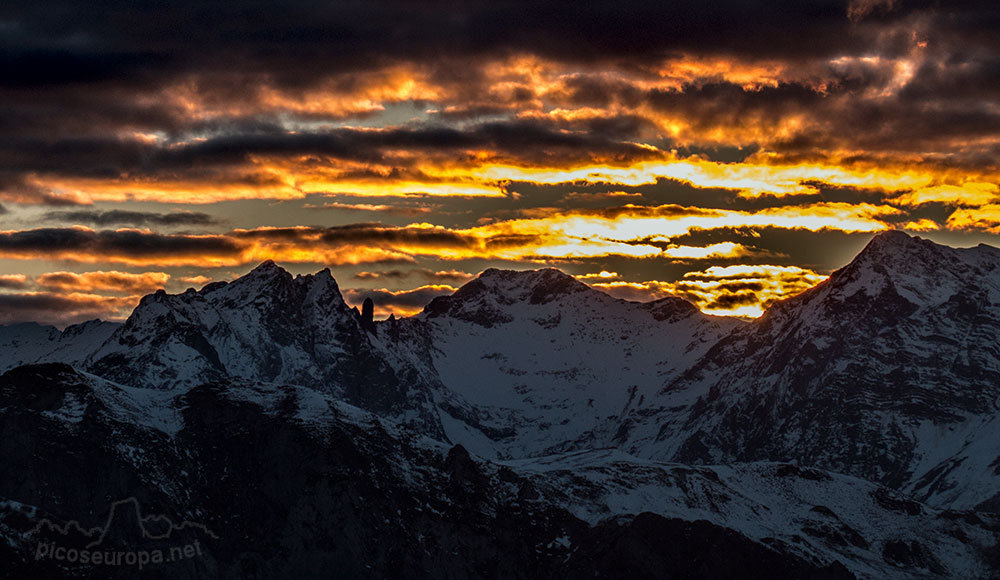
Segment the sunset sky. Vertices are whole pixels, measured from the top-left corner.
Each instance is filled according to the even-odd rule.
[[[172,293],[235,277],[268,258],[299,274],[330,267],[350,304],[372,295],[381,315],[415,313],[434,296],[449,293],[487,267],[524,269],[553,266],[620,297],[642,301],[677,293],[710,313],[755,316],[770,302],[808,288],[845,263],[878,231],[897,228],[951,245],[1000,244],[1000,4],[993,2],[836,1],[642,2],[361,1],[325,3],[283,1],[69,2],[8,2],[0,11],[0,324],[29,320],[63,325],[92,318],[123,319],[142,295],[163,288]]]

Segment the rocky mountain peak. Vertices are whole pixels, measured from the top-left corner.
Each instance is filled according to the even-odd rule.
[[[249,275],[256,275],[278,273],[287,273],[287,271],[280,267],[272,260],[269,259],[262,262],[249,273]]]
[[[674,296],[668,296],[659,299],[647,302],[641,303],[642,308],[649,311],[657,321],[669,320],[673,321],[681,319],[685,317],[697,314],[699,310],[694,304],[682,298]]]
[[[512,319],[512,309],[526,306],[553,303],[571,296],[589,293],[596,295],[601,293],[555,268],[523,271],[503,270],[491,268],[484,271],[475,279],[467,283],[452,295],[436,298],[424,308],[423,316],[432,317],[446,315],[490,326],[497,322],[506,322]]]
[[[859,267],[872,268],[881,266],[881,270],[902,273],[916,273],[923,270],[936,271],[941,268],[961,275],[976,274],[975,270],[980,269],[991,271],[1000,266],[1000,249],[984,244],[969,248],[957,248],[939,244],[927,239],[909,235],[900,231],[893,230],[880,233],[873,237],[866,247],[843,270]]]
[[[691,436],[674,460],[724,461],[719,448],[745,459],[807,458],[811,464],[834,466],[837,471],[902,488],[909,485],[927,495],[953,499],[966,493],[967,506],[988,498],[971,487],[959,489],[968,473],[983,473],[997,454],[966,451],[969,441],[959,428],[974,423],[970,418],[995,416],[1000,354],[995,345],[1000,326],[1000,252],[988,247],[952,248],[900,232],[879,233],[851,263],[833,273],[827,281],[795,297],[775,304],[765,315],[727,337],[670,389],[678,392],[691,387],[710,393],[727,393],[726,402],[706,395],[688,423],[709,436]],[[880,451],[865,455],[855,450],[866,447]],[[844,425],[856,426],[845,440]],[[959,476],[958,464],[968,471]]]
[[[152,385],[169,388],[228,377],[250,377],[310,385],[366,384],[380,382],[392,383],[394,379],[374,376],[389,373],[384,363],[372,361],[367,336],[346,304],[329,269],[314,274],[294,276],[271,261],[266,261],[247,274],[225,285],[209,285],[198,292],[167,294],[162,291],[144,298],[123,326],[89,358],[88,366],[98,374],[128,384]],[[344,376],[367,372],[373,377],[363,380],[346,380]],[[118,372],[128,365],[133,370]]]
[[[515,302],[526,300],[533,304],[546,303],[560,296],[581,292],[592,291],[590,287],[557,269],[551,268],[523,271],[492,269],[486,270],[475,280],[467,284],[462,288],[498,295]]]
[[[803,321],[815,319],[817,308],[826,311],[821,317],[844,317],[851,310],[862,317],[871,305],[889,309],[892,316],[908,315],[941,305],[962,295],[983,304],[1000,303],[1000,250],[983,244],[972,248],[955,248],[893,230],[877,234],[849,264],[833,272],[828,280],[794,297],[775,303],[759,321],[764,322],[790,318]],[[853,305],[849,310],[843,310],[848,304]]]
[[[904,232],[897,230],[889,230],[875,235],[866,246],[855,258],[851,263],[867,264],[887,264],[915,266],[922,262],[935,259],[935,257],[954,250],[919,237],[911,236]]]
[[[261,263],[247,274],[236,279],[231,285],[267,284],[282,283],[287,284],[293,280],[293,276],[288,271],[281,267],[271,260],[268,260]]]
[[[829,292],[833,295],[845,297],[865,295],[871,297],[889,295],[898,296],[915,305],[932,306],[946,301],[957,294],[985,291],[1000,300],[1000,250],[983,245],[973,248],[954,248],[896,231],[878,234],[851,263],[831,275]]]
[[[889,230],[880,232],[873,236],[868,245],[871,246],[884,246],[888,247],[904,245],[914,241],[918,241],[922,238],[912,236],[901,230]]]

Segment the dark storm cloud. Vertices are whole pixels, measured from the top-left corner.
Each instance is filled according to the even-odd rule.
[[[729,133],[734,145],[752,145],[761,139],[789,160],[810,159],[832,148],[927,156],[934,162],[995,166],[995,145],[988,139],[1000,129],[1000,114],[996,111],[1000,8],[993,2],[812,2],[620,2],[447,2],[359,1],[320,6],[310,2],[265,0],[254,4],[188,1],[166,5],[146,2],[104,2],[99,9],[82,2],[19,3],[6,8],[0,20],[0,192],[6,200],[66,204],[80,201],[32,185],[27,175],[117,180],[180,179],[223,184],[274,185],[274,176],[233,171],[255,156],[294,158],[313,156],[385,165],[369,176],[406,176],[408,162],[386,157],[392,151],[460,159],[466,150],[487,150],[501,159],[530,164],[637,161],[656,155],[634,143],[657,131],[656,119],[632,110],[569,120],[515,118],[536,97],[529,86],[515,86],[501,95],[490,92],[483,63],[525,54],[585,70],[616,71],[619,75],[575,74],[566,77],[562,95],[547,96],[553,106],[648,107],[654,115],[679,115],[695,130],[682,145],[699,145],[700,134]],[[346,94],[365,87],[367,73],[395,65],[414,70],[447,90],[446,102],[433,103],[443,124],[375,131],[306,128],[288,132],[280,110],[254,110],[255,89],[265,85],[299,92],[317,86]],[[742,63],[763,59],[779,62],[785,76],[779,85],[748,88],[721,79],[685,86],[681,90],[645,89],[636,81],[657,79],[656,67],[690,55]],[[868,98],[894,82],[898,59],[910,56],[916,39],[926,44],[911,80],[892,97]],[[187,87],[211,112],[187,110],[184,98],[167,98],[177,86]],[[341,113],[298,112],[290,117],[323,121]],[[781,133],[782,121],[804,116],[803,129]]]
[[[623,143],[597,132],[567,133],[543,121],[529,120],[481,123],[463,130],[441,126],[425,126],[376,131],[349,128],[294,134],[278,127],[256,128],[246,133],[244,124],[233,124],[234,133],[217,135],[197,142],[157,145],[135,139],[88,138],[72,137],[54,141],[33,137],[16,137],[0,142],[0,167],[18,168],[21,172],[67,177],[118,179],[126,175],[132,178],[153,177],[163,173],[195,180],[232,180],[225,167],[241,168],[254,156],[298,157],[314,156],[366,163],[404,164],[390,172],[368,172],[358,177],[389,179],[407,177],[428,179],[420,173],[408,170],[405,165],[414,161],[387,160],[386,151],[404,150],[426,156],[442,155],[448,158],[461,158],[465,150],[489,150],[506,159],[532,163],[543,162],[562,164],[589,160],[595,154],[609,159],[632,161],[654,158],[657,154],[632,143]],[[0,191],[12,195],[21,192],[40,194],[15,174],[5,182],[0,168]]]
[[[7,324],[23,322],[36,322],[61,326],[96,318],[119,318],[123,311],[135,306],[139,298],[110,297],[88,294],[74,294],[66,295],[54,293],[41,292],[18,294],[0,294],[0,324]]]
[[[653,90],[644,95],[645,102],[658,113],[690,123],[690,135],[707,134],[715,131],[730,138],[735,143],[765,143],[770,148],[786,154],[789,161],[822,159],[830,149],[864,150],[870,156],[882,153],[917,154],[956,153],[955,141],[962,141],[962,159],[973,162],[976,149],[992,146],[992,138],[1000,129],[1000,112],[991,104],[996,95],[971,93],[947,96],[965,84],[961,74],[940,83],[941,94],[924,94],[919,97],[905,92],[881,97],[865,97],[866,92],[890,91],[894,80],[884,70],[860,78],[831,76],[821,90],[804,84],[790,83],[747,90],[730,82],[687,87],[683,91]],[[994,77],[978,81],[994,91],[1000,90]],[[790,132],[782,123],[804,119],[805,123]],[[771,137],[780,130],[787,133],[783,138]],[[906,86],[921,86],[921,82],[910,80]],[[930,82],[926,88],[912,91],[933,91]],[[986,145],[975,145],[981,139]]]
[[[759,292],[764,290],[765,286],[762,282],[743,282],[735,281],[719,284],[716,288],[720,291],[732,294],[738,294],[748,292]],[[696,279],[693,276],[692,279]]]
[[[462,248],[473,247],[476,241],[462,234],[442,229],[404,228],[377,226],[358,224],[357,225],[334,227],[328,228],[321,233],[320,238],[324,244],[333,246],[359,244],[397,244]]]
[[[94,210],[80,210],[76,211],[56,211],[48,212],[44,215],[44,219],[81,224],[103,226],[122,224],[134,226],[183,226],[214,225],[219,223],[219,219],[212,215],[196,212],[177,212],[165,213],[119,210],[98,211]]]
[[[165,5],[149,2],[104,2],[99,10],[85,2],[20,3],[5,9],[2,61],[6,73],[0,81],[9,87],[29,88],[110,83],[128,86],[192,73],[246,71],[292,86],[304,85],[326,72],[365,70],[387,61],[437,62],[442,77],[462,74],[454,61],[521,52],[572,62],[617,60],[654,61],[677,51],[793,59],[853,52],[869,45],[881,30],[932,8],[933,2],[903,2],[890,11],[879,11],[851,23],[843,0],[754,2],[647,2],[643,1],[543,2],[351,1],[319,6],[312,2],[267,0],[253,4],[188,1]],[[992,2],[949,3],[939,8],[943,28],[951,35],[963,32],[971,41],[987,42],[998,11]]]
[[[120,256],[137,258],[141,257],[196,256],[227,255],[235,253],[241,248],[234,241],[220,236],[165,235],[147,232],[126,230],[110,231],[97,231],[79,228],[43,228],[31,230],[0,232],[0,255],[32,256],[57,256],[68,253],[106,257]]]
[[[676,52],[800,57],[830,50],[845,52],[845,44],[859,44],[872,33],[857,31],[848,35],[844,5],[831,1],[806,5],[788,0],[776,3],[650,3],[636,1],[579,4],[575,2],[340,2],[323,8],[311,2],[206,3],[189,1],[167,5],[139,2],[104,3],[99,10],[84,2],[22,3],[6,10],[0,45],[0,87],[6,106],[0,117],[0,131],[35,135],[43,128],[135,127],[173,132],[185,125],[184,111],[153,99],[164,86],[191,81],[200,95],[218,102],[239,102],[247,97],[247,89],[264,83],[296,90],[332,80],[336,90],[349,92],[360,83],[351,73],[368,71],[393,63],[411,63],[428,72],[435,82],[479,93],[482,79],[475,63],[520,53],[576,63],[656,62]],[[529,97],[513,92],[513,101]]]
[[[144,71],[157,68],[164,61],[166,56],[144,51],[136,46],[132,52],[102,52],[65,48],[17,50],[16,46],[0,53],[0,68],[5,72],[1,86],[11,88],[40,88],[83,83],[96,83],[110,81],[121,82],[125,80],[140,81],[145,75]]]
[[[18,136],[3,140],[0,144],[0,168],[15,168],[25,174],[42,173],[60,175],[69,175],[87,178],[103,178],[114,179],[131,170],[141,169],[153,150],[148,144],[104,137],[75,137],[69,136],[56,140],[31,136]],[[6,179],[0,176],[0,184],[6,192],[24,191],[33,187],[23,180],[23,175],[12,175]]]
[[[850,233],[832,230],[810,232],[802,230],[768,227],[754,227],[752,228],[726,228],[706,229],[694,228],[688,233],[671,238],[672,242],[682,245],[695,246],[703,246],[728,241],[758,248],[762,252],[770,253],[772,257],[768,262],[783,265],[794,264],[825,272],[829,272],[846,264],[867,244],[871,237],[871,233]],[[782,253],[788,256],[782,258]]]
[[[599,2],[410,2],[396,1],[340,2],[322,8],[311,2],[206,3],[189,1],[163,5],[141,2],[104,3],[99,11],[84,2],[22,3],[5,10],[4,47],[0,55],[5,74],[0,81],[4,87],[35,91],[70,85],[88,87],[105,84],[130,88],[205,72],[224,85],[234,76],[259,77],[291,87],[305,86],[326,75],[361,70],[395,61],[428,63],[440,80],[467,79],[471,73],[461,71],[463,61],[521,52],[570,62],[657,61],[677,51],[793,60],[855,52],[873,42],[880,30],[926,9],[929,3],[907,2],[885,15],[850,23],[843,1],[799,2],[660,2],[606,0]],[[969,28],[986,30],[998,11],[989,3],[944,6],[951,28],[964,33]]]
[[[208,235],[164,234],[138,230],[93,230],[81,227],[67,228],[47,228],[0,232],[0,256],[58,258],[62,256],[79,256],[106,259],[122,258],[152,260],[176,257],[195,257],[236,259],[253,246],[273,244],[306,249],[339,249],[361,247],[475,249],[479,239],[464,233],[441,228],[387,226],[379,223],[361,223],[334,227],[296,227],[280,228],[268,227],[250,230],[236,230],[223,234]],[[499,247],[529,243],[536,239],[531,236],[495,236],[486,242]]]
[[[441,228],[417,228],[388,226],[378,223],[356,223],[348,225],[325,228],[307,227],[269,228],[249,230],[237,230],[229,234],[235,239],[257,240],[310,243],[330,247],[368,244],[375,245],[383,244],[388,245],[398,244],[455,247],[460,248],[473,246],[474,240],[460,233]]]
[[[689,207],[672,204],[668,204],[657,206],[640,206],[631,204],[614,207],[583,209],[573,212],[578,215],[597,217],[612,220],[622,216],[639,217],[672,217],[677,218],[687,216],[708,216],[717,215],[716,211],[694,207]]]
[[[901,99],[919,102],[929,98],[968,99],[1000,99],[1000,83],[995,82],[1000,76],[1000,57],[996,54],[974,54],[960,52],[925,62],[914,74],[914,81],[900,92]]]
[[[720,127],[741,127],[749,117],[775,122],[783,116],[798,113],[807,108],[814,107],[825,99],[824,95],[806,86],[795,84],[782,84],[776,87],[764,87],[749,91],[730,83],[715,83],[698,87],[688,87],[683,91],[651,90],[644,98],[657,111],[674,114],[697,123],[708,123]]]
[[[97,83],[110,80],[122,83],[194,71],[231,71],[234,67],[268,74],[280,82],[297,86],[315,77],[317,71],[365,69],[386,59],[437,60],[443,55],[474,57],[520,51],[570,61],[639,58],[657,59],[670,51],[704,49],[707,39],[719,39],[717,49],[765,55],[807,54],[857,41],[844,34],[848,24],[843,2],[690,2],[651,3],[639,1],[543,2],[352,1],[319,6],[310,1],[265,1],[252,4],[186,1],[165,5],[148,2],[109,2],[97,9],[84,2],[24,3],[6,9],[3,63],[12,70],[3,78],[7,86],[26,87]]]
[[[415,269],[403,270],[398,269],[378,271],[363,271],[354,275],[354,278],[360,280],[387,280],[396,281],[413,277],[415,276],[441,283],[451,283],[464,282],[474,277],[474,274],[453,270],[447,270],[437,271],[427,268],[413,268]]]
[[[841,103],[828,106],[820,105],[808,114],[829,129],[825,131],[804,131],[791,138],[775,141],[770,144],[787,162],[821,160],[829,149],[854,147],[863,153],[847,157],[842,160],[849,163],[892,161],[892,155],[922,155],[926,164],[944,168],[959,165],[983,169],[997,169],[996,158],[990,154],[995,146],[991,141],[1000,129],[1000,112],[985,104],[943,105],[936,107],[931,103],[902,103],[894,101],[885,103]]]
[[[405,278],[411,275],[411,271],[397,270],[386,270],[388,271],[372,272],[366,271],[360,272],[354,275],[354,278],[361,280],[400,279]]]
[[[75,196],[59,194],[38,186],[26,180],[26,175],[19,174],[26,168],[7,168],[0,162],[0,199],[17,203],[39,203],[52,206],[73,206],[82,204],[86,201]]]
[[[593,132],[567,133],[539,120],[511,120],[477,124],[464,129],[432,125],[376,131],[346,128],[319,132],[290,134],[283,129],[272,127],[270,132],[237,132],[182,146],[175,146],[160,152],[161,162],[171,166],[186,166],[195,162],[231,163],[244,161],[251,155],[318,155],[367,162],[383,161],[386,151],[400,149],[430,154],[438,152],[451,154],[468,149],[490,149],[514,158],[533,159],[546,156],[557,158],[562,155],[578,158],[583,151],[595,151],[637,159],[652,157],[650,152],[634,144],[621,143],[602,134]]]
[[[716,297],[707,304],[707,308],[716,309],[733,309],[738,307],[758,304],[760,301],[757,295],[753,292],[738,292],[734,293],[724,293]]]
[[[332,202],[327,202],[319,205],[308,203],[304,204],[302,208],[309,209],[334,210],[350,212],[376,212],[385,215],[418,216],[430,213],[436,208],[441,206],[421,207],[381,204],[354,203]]]
[[[24,289],[28,287],[29,283],[26,276],[22,275],[16,275],[0,274],[0,289]]]
[[[396,227],[379,224],[354,224],[349,226],[271,228],[233,231],[214,235],[165,234],[139,230],[93,230],[81,227],[67,228],[53,228],[0,232],[0,257],[20,259],[62,259],[85,262],[92,261],[119,262],[141,264],[241,264],[288,252],[313,252],[304,261],[326,261],[332,264],[353,263],[356,255],[363,263],[386,263],[409,261],[405,252],[432,253],[436,251],[476,251],[478,238],[442,228]],[[501,236],[487,242],[503,247],[514,243]],[[440,272],[440,279],[454,278],[458,273]],[[364,254],[364,250],[380,250],[382,254]],[[427,278],[434,279],[439,273],[430,273]],[[525,237],[521,242],[530,242],[535,238]]]

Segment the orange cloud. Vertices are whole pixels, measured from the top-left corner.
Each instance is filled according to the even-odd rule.
[[[32,260],[43,259],[89,263],[108,262],[141,266],[145,265],[176,266],[188,265],[203,266],[227,265],[241,262],[234,260],[246,246],[224,235],[161,234],[138,229],[96,230],[81,226],[65,228],[48,228],[0,231],[0,257],[12,259]]]
[[[206,276],[200,275],[195,276],[188,276],[179,278],[181,281],[187,284],[191,284],[194,286],[202,286],[212,281],[212,278]]]
[[[90,292],[97,290],[102,290],[115,292],[148,293],[165,287],[170,278],[169,274],[161,272],[147,272],[139,274],[134,274],[117,271],[100,271],[77,273],[62,271],[42,274],[36,278],[36,283],[43,287],[65,291],[70,290]]]
[[[918,220],[906,222],[899,225],[900,229],[915,231],[935,231],[941,229],[941,226],[936,222],[932,220],[924,218]]]
[[[28,277],[22,274],[5,274],[0,276],[0,289],[17,289],[26,288],[28,285]]]
[[[647,207],[630,205],[603,210],[569,212],[540,218],[503,221],[457,232],[482,240],[480,247],[445,250],[440,256],[447,258],[468,257],[485,255],[506,259],[531,259],[545,257],[578,258],[614,255],[642,258],[655,256],[682,259],[737,257],[753,254],[752,250],[739,244],[725,242],[701,248],[685,246],[662,246],[673,238],[687,234],[696,229],[707,230],[723,228],[770,227],[816,231],[874,232],[889,229],[884,219],[901,213],[894,208],[869,204],[820,203],[811,205],[774,207],[757,212],[672,206]],[[492,245],[490,240],[510,240],[506,246]]]
[[[666,285],[672,292],[693,301],[704,312],[711,314],[755,317],[760,316],[772,302],[790,297],[814,286],[828,278],[809,269],[793,266],[755,265],[733,265],[729,266],[713,266],[701,271],[686,273],[681,280]]]
[[[626,300],[638,302],[646,302],[662,298],[671,295],[671,293],[664,282],[652,281],[638,282],[616,281],[609,282],[596,282],[590,283],[591,286],[614,297]]]
[[[985,231],[996,234],[1000,234],[1000,204],[989,204],[978,208],[962,209],[957,210],[950,215],[947,220],[948,227],[952,229],[969,230],[978,230]]]
[[[426,74],[414,67],[389,66],[352,72],[350,79],[330,78],[303,88],[289,89],[274,85],[265,78],[250,82],[243,78],[234,79],[243,88],[239,95],[235,95],[230,91],[216,91],[211,83],[200,83],[195,79],[184,80],[160,91],[157,98],[176,110],[182,111],[189,121],[205,121],[236,116],[283,113],[330,120],[363,117],[385,110],[387,105],[409,100],[425,100],[430,101],[446,98],[441,87],[430,82]]]
[[[597,273],[590,273],[576,276],[576,278],[582,281],[597,280],[611,280],[620,278],[620,275],[616,272],[612,272],[603,270]]]
[[[792,266],[756,265],[733,265],[729,266],[713,266],[701,271],[688,272],[677,282],[656,281],[593,283],[594,287],[620,298],[641,301],[653,300],[670,295],[680,296],[690,301],[707,314],[747,317],[759,317],[773,301],[787,298],[806,290],[828,278],[811,270]]]
[[[365,298],[371,298],[374,304],[374,310],[375,316],[383,318],[393,314],[400,316],[409,316],[419,313],[435,297],[453,294],[458,289],[450,285],[432,284],[412,289],[400,290],[389,290],[384,288],[374,289],[349,289],[343,290],[345,300],[348,304],[360,308]]]
[[[607,192],[592,193],[578,192],[572,192],[568,193],[561,198],[561,201],[568,202],[620,202],[629,199],[635,199],[642,198],[643,194],[638,192],[611,191]]]
[[[87,263],[111,262],[138,266],[186,266],[219,267],[246,264],[271,259],[284,262],[350,265],[373,263],[414,263],[418,257],[435,257],[448,260],[479,259],[527,260],[572,259],[618,256],[641,258],[657,257],[680,260],[731,258],[762,255],[758,250],[733,242],[721,242],[701,247],[676,244],[671,240],[697,229],[764,227],[815,231],[874,232],[890,228],[886,220],[902,213],[893,207],[868,204],[819,203],[810,205],[770,207],[757,212],[676,206],[634,206],[553,213],[540,217],[500,221],[469,228],[447,228],[428,223],[415,223],[402,227],[366,224],[328,228],[303,227],[239,229],[212,235],[161,234],[145,230],[94,230],[83,227],[0,231],[0,257],[18,259],[56,259]]]
[[[952,205],[979,207],[1000,201],[1000,186],[993,183],[971,182],[958,185],[939,185],[923,188],[892,198],[891,202],[909,206],[916,206],[928,203],[942,203]]]
[[[719,188],[733,190],[746,197],[818,194],[820,184],[836,187],[860,188],[894,194],[901,205],[915,205],[932,201],[963,201],[975,205],[996,198],[996,185],[989,182],[996,176],[917,166],[859,166],[839,163],[835,160],[795,163],[779,162],[775,155],[760,152],[741,162],[725,163],[694,156],[685,157],[634,142],[634,149],[645,151],[651,159],[610,161],[546,160],[531,163],[507,158],[488,150],[475,150],[459,156],[439,156],[421,151],[383,151],[379,162],[362,162],[315,155],[248,155],[242,164],[222,166],[205,178],[163,177],[153,180],[86,178],[34,177],[32,187],[83,203],[98,201],[121,202],[130,200],[198,204],[241,199],[299,199],[314,193],[377,197],[435,196],[440,197],[505,197],[509,182],[524,182],[543,185],[570,184],[609,184],[613,186],[640,186],[654,184],[663,179],[675,180],[697,188]],[[334,205],[330,208],[376,211],[422,211],[417,209],[397,209],[386,204]],[[380,129],[363,129],[378,134]]]
[[[657,84],[657,88],[671,88],[679,91],[686,86],[722,82],[738,85],[745,90],[758,90],[763,86],[776,87],[781,82],[788,79],[788,68],[785,64],[775,61],[743,62],[730,58],[685,56],[665,61],[657,72],[666,83]]]
[[[107,320],[123,320],[139,302],[139,296],[119,297],[112,297],[86,293],[76,293],[25,292],[16,294],[0,294],[0,324],[30,321],[61,326],[95,318],[101,318]]]
[[[493,181],[521,181],[545,184],[580,183],[607,183],[632,186],[655,184],[659,179],[672,179],[700,188],[719,188],[735,190],[748,197],[764,195],[789,195],[818,193],[817,182],[834,186],[863,188],[891,192],[916,189],[932,185],[936,177],[931,172],[914,169],[891,170],[881,169],[859,169],[814,163],[792,164],[770,164],[765,156],[758,154],[753,162],[725,163],[705,160],[695,156],[683,158],[665,154],[663,161],[642,161],[622,167],[595,165],[565,168],[545,167],[532,168],[509,165],[484,166],[478,172]]]
[[[431,273],[430,276],[439,280],[446,280],[456,282],[462,282],[467,281],[475,277],[475,274],[470,273],[457,270],[441,270]]]
[[[721,242],[702,247],[672,245],[662,250],[662,254],[667,257],[675,259],[703,259],[734,258],[741,257],[753,254],[751,250],[741,244],[730,242]]]
[[[390,214],[407,215],[419,215],[433,212],[431,207],[409,207],[381,204],[352,204],[336,202],[329,202],[321,205],[304,204],[302,208],[311,209],[329,209],[347,211],[377,212]]]

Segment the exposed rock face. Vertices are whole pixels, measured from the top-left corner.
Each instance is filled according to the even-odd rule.
[[[374,322],[374,301],[369,297],[363,301],[360,320],[362,328],[371,333],[376,333],[376,328]]]
[[[762,545],[747,542],[736,532],[715,526],[703,521],[690,522],[676,519],[668,519],[649,513],[643,513],[627,523],[608,522],[588,531],[578,546],[580,556],[571,563],[570,576],[585,578],[591,570],[606,570],[620,578],[732,578],[770,580],[777,578],[808,578],[817,580],[850,578],[854,577],[841,563],[833,563],[823,567],[788,560]],[[724,546],[724,554],[719,550]]]
[[[172,394],[117,386],[58,365],[25,367],[0,378],[0,450],[7,461],[0,482],[0,498],[19,497],[18,503],[0,502],[0,528],[11,541],[0,549],[4,570],[15,577],[39,573],[84,578],[309,577],[335,570],[346,577],[567,578],[618,577],[689,578],[853,578],[853,574],[833,557],[842,550],[889,577],[910,577],[945,552],[983,550],[992,523],[942,519],[934,510],[911,516],[877,506],[868,483],[801,476],[765,465],[743,473],[636,463],[624,457],[592,464],[602,475],[581,464],[572,472],[557,464],[498,465],[475,458],[460,446],[449,447],[308,389],[241,382],[213,382]],[[80,532],[106,524],[109,502],[129,495],[137,499],[120,505],[113,520],[123,522],[116,543],[139,543],[138,511],[169,515],[174,525],[182,521],[205,526],[195,537],[203,553],[189,559],[145,569],[67,566],[34,560],[32,528],[44,518],[60,526],[70,519],[82,521]],[[758,520],[775,534],[767,543],[709,520],[748,510],[764,513],[804,502],[782,494],[781,488],[838,501],[835,506],[785,523]],[[863,530],[869,549],[839,546],[837,534],[822,538],[823,521],[833,530],[846,528],[851,501],[886,525]],[[668,494],[636,505],[636,512],[598,522],[586,511],[603,507],[599,498],[615,489],[623,497],[659,488]],[[647,512],[647,508],[719,505],[721,509],[700,522]],[[944,534],[949,529],[963,538],[943,547],[927,546],[915,532]],[[33,385],[43,380],[52,396],[44,402],[24,402]],[[752,486],[773,490],[772,500],[747,495]],[[44,487],[23,485],[24,475],[53,484]],[[795,534],[814,534],[799,546],[792,545]],[[829,489],[841,489],[844,497],[831,496]],[[580,461],[580,453],[564,461]]]

